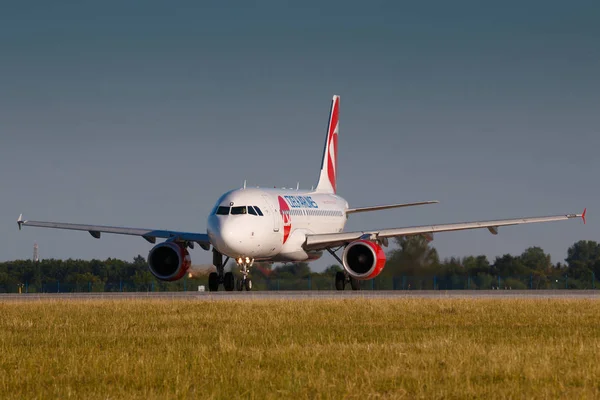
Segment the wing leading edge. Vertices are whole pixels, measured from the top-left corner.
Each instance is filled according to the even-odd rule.
[[[210,242],[207,234],[164,230],[158,230],[138,228],[119,227],[96,225],[90,225],[67,223],[39,221],[22,220],[22,214],[17,221],[20,230],[24,226],[28,226],[49,228],[70,230],[87,231],[95,238],[100,238],[101,233],[107,233],[127,235],[140,236],[151,243],[155,243],[157,238],[174,239],[172,240],[183,241],[191,243],[195,242],[201,247],[206,250],[210,250]]]
[[[440,203],[436,200],[431,201],[426,201],[410,203],[406,203],[386,205],[371,206],[355,208],[351,208],[346,210],[346,214],[350,214],[354,213],[374,211],[389,209],[407,207]]]
[[[506,226],[533,223],[550,222],[564,220],[581,217],[585,223],[586,208],[582,214],[570,214],[540,217],[533,217],[484,221],[445,224],[386,229],[371,231],[362,231],[339,233],[307,235],[304,247],[307,250],[317,250],[344,245],[358,239],[363,238],[372,240],[406,236],[419,234],[430,235],[437,232],[443,232],[463,230],[483,228],[487,228],[492,234],[497,234],[499,226]]]

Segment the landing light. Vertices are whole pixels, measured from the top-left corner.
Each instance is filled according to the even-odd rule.
[[[245,263],[250,263],[250,258],[248,257],[246,257],[245,261],[247,262]]]

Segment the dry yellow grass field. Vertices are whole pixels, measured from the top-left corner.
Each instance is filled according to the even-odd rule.
[[[107,300],[12,302],[0,303],[0,398],[155,399],[182,398],[418,398],[600,398],[600,302],[592,300],[495,299],[406,299],[384,300],[354,299],[350,300],[236,301],[150,300]]]

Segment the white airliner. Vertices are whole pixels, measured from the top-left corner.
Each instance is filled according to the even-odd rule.
[[[227,192],[218,199],[207,220],[207,233],[195,233],[175,231],[90,225],[23,220],[22,215],[18,219],[18,227],[29,226],[88,231],[94,238],[100,238],[101,233],[109,233],[140,236],[152,244],[158,238],[167,240],[153,247],[148,254],[149,270],[159,280],[172,281],[181,279],[192,265],[187,248],[193,248],[195,242],[205,250],[213,252],[213,263],[218,271],[209,274],[209,291],[217,291],[221,282],[227,291],[235,290],[235,282],[233,272],[224,273],[224,266],[231,257],[236,261],[242,272],[242,278],[238,280],[237,290],[251,290],[252,283],[248,276],[249,269],[255,261],[289,262],[310,261],[320,258],[324,250],[330,253],[343,265],[344,271],[336,275],[336,288],[342,291],[348,281],[355,290],[359,288],[358,281],[375,278],[383,269],[387,258],[381,246],[387,246],[389,238],[423,234],[429,240],[433,240],[433,233],[481,228],[485,228],[496,235],[500,226],[556,221],[580,217],[585,221],[585,208],[582,214],[576,214],[419,226],[365,231],[343,232],[348,217],[354,213],[437,203],[433,201],[351,208],[345,200],[337,194],[337,151],[339,131],[339,117],[340,97],[336,95],[332,100],[320,174],[316,187],[309,191],[289,189],[251,188],[244,187]],[[335,252],[343,248],[341,259]]]

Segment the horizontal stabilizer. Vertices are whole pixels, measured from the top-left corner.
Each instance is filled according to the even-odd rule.
[[[363,212],[374,211],[388,209],[415,206],[430,204],[435,204],[440,202],[436,200],[434,201],[428,201],[409,203],[405,203],[389,205],[370,206],[368,207],[353,208],[346,210],[346,214],[349,214]]]

